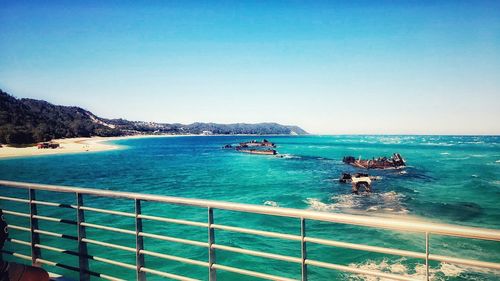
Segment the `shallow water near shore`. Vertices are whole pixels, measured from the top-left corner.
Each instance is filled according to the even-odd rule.
[[[211,136],[201,137],[150,138],[120,140],[111,142],[126,148],[112,151],[0,160],[0,179],[84,187],[246,203],[262,205],[379,216],[387,216],[500,229],[500,136],[271,136],[265,138],[277,144],[281,157],[245,154],[220,148],[225,144],[255,139],[247,136]],[[421,260],[403,258],[311,244],[308,248],[309,258],[354,267],[406,274],[415,277],[423,277],[426,271]],[[308,221],[308,236],[418,251],[424,251],[423,235]],[[356,172],[355,168],[342,164],[342,157],[348,155],[366,158],[390,155],[396,151],[406,159],[408,167],[403,170],[369,171],[382,179],[373,184],[373,194],[350,194],[350,186],[339,183],[337,179],[342,172]],[[500,262],[500,243],[432,236],[431,253],[496,262]],[[225,245],[300,257],[300,246],[298,242],[259,237],[217,230],[216,242]],[[296,220],[215,210],[216,223],[294,234],[300,234],[300,223]],[[300,265],[231,253],[217,250],[217,263],[292,278],[300,277]],[[431,274],[434,280],[498,280],[500,273],[447,264],[431,263]],[[189,226],[181,226],[147,221],[144,231],[206,242],[206,230]],[[146,239],[146,250],[207,261],[207,249]],[[206,210],[145,203],[143,213],[206,222]],[[206,279],[207,269],[194,265],[185,265],[147,256],[145,266],[195,278]],[[311,267],[309,280],[378,280],[370,277],[353,275]],[[111,233],[100,230],[88,230],[88,237],[135,248],[133,236]],[[88,213],[86,220],[99,224],[134,229],[134,219]],[[91,245],[89,249],[90,254],[133,264],[135,254]],[[114,201],[88,197],[85,202],[94,207],[133,212],[133,202],[122,200]],[[134,271],[107,266],[92,261],[90,269],[129,280],[134,278]],[[43,222],[39,227],[74,236],[75,226]],[[46,259],[77,266],[77,259],[69,255],[59,256],[43,249],[42,256]],[[39,214],[72,219],[73,212],[41,206]],[[77,250],[74,241],[59,242],[43,235],[41,243],[71,250]],[[39,199],[74,204],[74,195],[61,195],[58,199],[40,191]],[[220,280],[254,280],[250,278],[220,271]],[[27,208],[20,204],[0,201],[2,208],[26,212]],[[6,216],[10,223],[27,227],[28,219]],[[25,192],[2,188],[1,195],[25,196]],[[10,234],[27,242],[29,237],[24,233],[13,230]],[[52,271],[75,277],[70,270],[47,268]],[[16,251],[29,254],[27,247],[16,245]]]

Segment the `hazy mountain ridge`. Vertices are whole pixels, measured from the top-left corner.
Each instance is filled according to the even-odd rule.
[[[55,105],[45,101],[25,98],[18,99],[0,90],[0,143],[17,144],[24,144],[50,140],[56,138],[87,137],[94,136],[114,136],[144,134],[228,134],[246,134],[265,135],[272,134],[285,135],[296,134],[300,135],[308,133],[297,126],[287,126],[275,123],[264,123],[252,124],[242,123],[228,124],[202,123],[198,122],[186,125],[177,123],[172,124],[140,121],[131,121],[123,119],[108,119],[99,117],[87,110],[74,106],[65,106]]]

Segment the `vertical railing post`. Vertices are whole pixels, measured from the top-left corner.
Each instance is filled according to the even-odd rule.
[[[141,203],[140,199],[135,199],[135,216],[136,238],[136,279],[139,281],[145,281],[146,277],[145,272],[141,272],[141,268],[145,266],[145,260],[144,256],[141,252],[144,248],[144,244],[143,237],[139,235],[143,230],[142,220],[139,216],[141,213]]]
[[[37,200],[36,199],[35,189],[30,188],[29,191],[30,216],[30,222],[31,244],[31,251],[32,265],[35,265],[37,262],[37,258],[41,258],[41,253],[40,249],[36,247],[36,244],[40,244],[40,241],[39,234],[34,231],[38,229],[38,220],[33,217],[37,215],[37,207],[35,203],[33,201]]]
[[[426,280],[429,281],[429,232],[426,232],[425,235],[425,250],[426,254],[425,258],[426,274]]]
[[[217,278],[216,273],[216,269],[212,267],[215,262],[216,264],[216,260],[215,249],[211,246],[216,243],[215,242],[215,229],[211,227],[214,222],[213,209],[210,207],[208,207],[208,247],[209,269],[209,281],[216,281]]]
[[[300,218],[301,226],[301,268],[302,276],[301,280],[303,281],[307,281],[307,277],[308,275],[307,270],[307,266],[306,262],[307,256],[306,243],[305,239],[306,235],[306,222],[304,218]]]
[[[79,193],[76,193],[77,199],[77,220],[78,242],[79,264],[79,269],[80,281],[86,281],[90,280],[90,276],[88,272],[89,268],[88,255],[87,245],[83,240],[86,236],[86,232],[85,228],[81,223],[85,221],[84,214],[84,210],[80,208],[83,206],[83,195]]]

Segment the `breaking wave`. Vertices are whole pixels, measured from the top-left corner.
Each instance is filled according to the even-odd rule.
[[[455,146],[455,144],[451,143],[446,143],[442,142],[438,143],[432,142],[425,142],[421,143],[421,145],[432,146],[443,146],[447,147],[451,146]]]
[[[465,157],[450,158],[445,159],[448,161],[451,160],[467,160],[471,158],[468,156]]]
[[[469,156],[472,156],[470,157],[480,158],[487,157],[487,155],[483,154],[473,154]]]
[[[402,138],[400,137],[381,137],[379,140],[380,143],[385,144],[401,144],[402,142]]]
[[[268,200],[269,201],[265,201],[264,204],[264,205],[274,207],[279,207],[279,204],[278,203],[274,201]]]
[[[366,270],[374,271],[378,271],[400,275],[411,278],[425,280],[426,272],[425,264],[418,264],[414,266],[410,266],[403,263],[406,259],[402,258],[395,261],[391,262],[386,259],[382,260],[381,262],[369,261],[359,264],[351,263],[349,267]],[[458,277],[469,272],[473,272],[485,274],[498,274],[497,271],[476,268],[459,265],[444,263],[440,263],[438,267],[430,267],[429,270],[430,280],[435,280],[440,281]],[[348,280],[371,281],[384,281],[389,279],[366,275],[349,275]],[[483,280],[481,279],[473,279],[476,280]]]
[[[359,211],[383,213],[389,213],[406,214],[410,212],[408,210],[404,205],[403,201],[406,197],[393,191],[382,193],[360,194],[361,195],[350,194],[342,194],[331,197],[331,203],[325,203],[316,198],[307,198],[305,202],[309,207],[311,209],[319,211]]]
[[[301,157],[296,155],[290,154],[280,154],[278,155],[277,156],[277,157],[287,159],[297,159]]]

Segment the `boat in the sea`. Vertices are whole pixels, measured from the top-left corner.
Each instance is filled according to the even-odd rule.
[[[357,159],[352,156],[347,156],[343,158],[343,162],[352,166],[365,169],[400,169],[406,167],[406,162],[399,153],[394,153],[391,158],[384,157],[374,158],[370,160]]]

